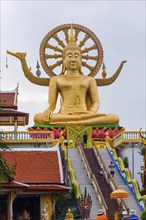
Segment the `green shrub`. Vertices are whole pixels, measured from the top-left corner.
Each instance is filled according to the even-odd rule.
[[[146,210],[144,210],[141,215],[140,218],[142,220],[146,220]]]
[[[129,164],[128,159],[126,156],[123,160],[125,168],[129,168]]]

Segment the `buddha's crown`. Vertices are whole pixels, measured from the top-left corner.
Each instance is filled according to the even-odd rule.
[[[73,28],[71,24],[70,34],[68,40],[67,46],[63,49],[63,59],[65,56],[65,54],[67,50],[79,50],[81,53],[81,48],[76,44],[76,40],[73,32]]]

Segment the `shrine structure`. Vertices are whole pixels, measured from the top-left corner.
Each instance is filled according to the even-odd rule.
[[[8,91],[0,91],[0,126],[14,126],[14,131],[17,131],[17,127],[19,126],[23,126],[28,125],[29,118],[29,114],[27,113],[22,112],[18,111],[18,85],[14,90]]]

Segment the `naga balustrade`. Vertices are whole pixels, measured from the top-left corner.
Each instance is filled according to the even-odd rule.
[[[93,141],[93,150],[95,154],[96,158],[98,162],[98,163],[102,165],[102,168],[104,172],[104,176],[106,180],[106,182],[108,182],[109,183],[111,188],[113,191],[118,189],[118,187],[114,180],[114,178],[109,174],[109,170],[108,170],[100,153],[96,147],[95,143]],[[127,204],[122,198],[121,200],[117,200],[117,201],[120,207],[120,205],[122,205],[124,210],[126,210],[129,215],[129,209]]]

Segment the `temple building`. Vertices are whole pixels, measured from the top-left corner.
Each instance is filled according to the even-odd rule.
[[[18,126],[23,126],[28,125],[29,117],[29,113],[26,113],[18,111],[18,85],[14,90],[8,91],[0,91],[0,126],[14,126],[14,131],[17,131]]]
[[[1,154],[0,163],[1,170],[0,175],[0,186],[2,190],[0,193],[0,198],[1,216],[5,214],[5,219],[13,219],[11,218],[18,219],[22,216],[26,209],[32,219],[39,220],[44,208],[49,214],[49,218],[52,218],[52,215],[55,214],[53,208],[54,209],[56,201],[61,194],[70,192],[70,188],[65,185],[64,171],[59,146],[57,146],[49,149],[41,149],[37,150],[31,149],[13,149],[13,151],[6,151]],[[3,175],[1,174],[3,169]]]
[[[0,214],[0,219],[17,219],[21,218],[26,210],[29,214],[31,219],[39,220],[45,208],[50,220],[55,213],[54,208],[57,200],[61,195],[70,191],[70,187],[66,187],[65,176],[65,170],[61,155],[60,147],[54,139],[52,141],[52,132],[44,132],[48,140],[48,145],[46,141],[39,142],[35,139],[38,138],[38,133],[34,132],[24,132],[17,133],[17,127],[28,125],[29,114],[23,112],[17,111],[18,107],[18,87],[11,91],[0,91],[0,105],[1,109],[0,114],[0,126],[14,126],[14,132],[1,132],[0,146],[6,145],[11,143],[11,150],[5,151],[0,151],[0,190]],[[56,146],[51,148],[47,146]],[[41,145],[41,149],[37,148]]]

